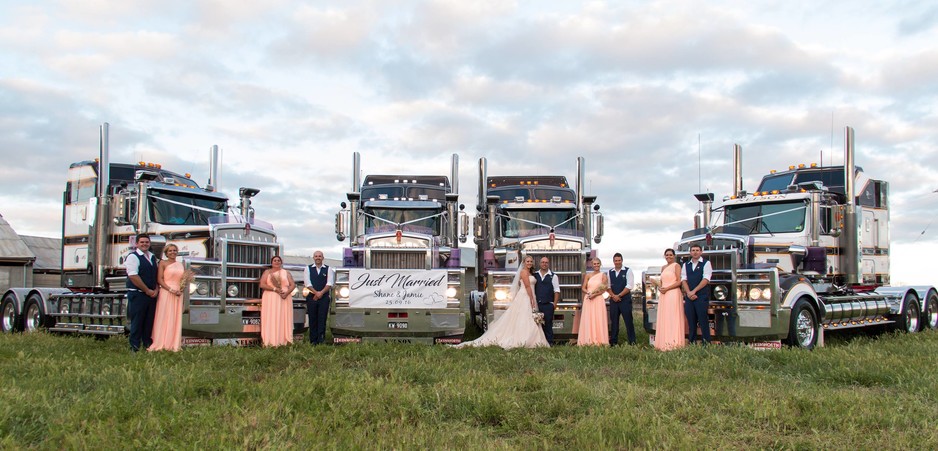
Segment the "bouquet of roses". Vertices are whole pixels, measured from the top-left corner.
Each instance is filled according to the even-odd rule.
[[[535,323],[542,326],[546,323],[545,322],[544,314],[537,309],[535,308],[536,309],[532,309],[532,315]]]

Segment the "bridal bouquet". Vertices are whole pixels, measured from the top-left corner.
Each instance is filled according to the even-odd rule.
[[[270,282],[270,283],[275,289],[278,293],[282,290],[279,274],[275,274],[271,273],[269,278]]]
[[[607,291],[608,287],[604,284],[600,284],[596,289],[595,291],[589,293],[589,297],[590,299],[594,297],[602,295],[603,293]]]
[[[535,323],[542,326],[545,324],[545,320],[544,315],[543,313],[536,309],[532,309],[532,315]]]
[[[180,280],[180,286],[185,287],[194,282],[196,277],[195,274],[192,270],[188,269],[184,271],[182,276]]]

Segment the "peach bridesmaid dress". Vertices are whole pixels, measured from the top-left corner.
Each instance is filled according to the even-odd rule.
[[[665,351],[685,347],[685,333],[687,325],[683,304],[683,296],[679,287],[662,294],[659,300],[654,348]],[[661,276],[661,286],[668,286],[678,282],[674,267],[678,263],[673,263],[663,268]]]
[[[261,306],[261,338],[264,346],[279,346],[293,343],[293,304],[292,297],[288,296],[287,299],[282,299],[279,294],[273,291],[267,290],[262,293]],[[285,269],[269,273],[268,284],[274,286],[271,282],[274,277],[279,279],[281,287],[286,287],[288,282],[285,276]]]
[[[169,290],[161,289],[158,294],[152,336],[152,343],[148,351],[166,350],[171,351],[179,351],[181,347],[181,335],[182,297],[172,294]],[[174,290],[181,290],[181,280],[185,269],[181,262],[177,261],[166,266],[163,273],[164,283]]]
[[[577,342],[578,346],[594,345],[609,346],[608,313],[605,299],[601,294],[590,298],[584,295]],[[591,292],[595,291],[602,283],[604,278],[602,273],[591,276],[587,283],[587,290]]]

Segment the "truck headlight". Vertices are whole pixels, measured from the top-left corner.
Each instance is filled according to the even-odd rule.
[[[338,293],[340,298],[348,298],[350,293],[350,289],[346,286],[343,286],[339,288]]]
[[[102,304],[101,306],[100,313],[101,315],[105,315],[106,316],[110,315],[111,309],[109,304]]]
[[[191,282],[189,285],[189,291],[190,295],[195,294],[198,288],[199,283]]]
[[[749,296],[750,300],[759,300],[761,297],[762,293],[762,289],[757,287],[751,287],[749,291]]]
[[[448,287],[446,290],[446,294],[447,298],[455,298],[457,295],[457,289],[454,287]]]
[[[714,299],[719,300],[717,301],[722,301],[726,300],[727,296],[727,288],[722,285],[718,285],[713,289],[713,293]]]
[[[60,308],[59,313],[68,315],[70,311],[69,304],[65,302],[64,302],[60,304]]]
[[[496,290],[495,293],[495,299],[498,301],[504,301],[508,298],[508,294],[506,290]]]
[[[754,286],[749,289],[749,295],[751,300],[770,300],[772,296],[772,290],[768,287],[764,287]]]
[[[227,292],[228,297],[237,297],[239,293],[239,290],[237,286],[238,285],[232,284],[227,287],[226,294]]]
[[[209,287],[208,282],[204,281],[199,281],[201,282],[197,282],[196,292],[200,295],[203,296],[207,296],[209,292]]]

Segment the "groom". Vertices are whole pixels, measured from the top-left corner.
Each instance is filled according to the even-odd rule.
[[[560,290],[559,279],[549,268],[549,259],[545,256],[540,259],[539,265],[539,269],[534,275],[536,280],[533,289],[537,303],[538,310],[544,315],[544,323],[542,326],[546,340],[552,345],[554,344],[553,337],[553,323],[554,311],[560,298]]]

